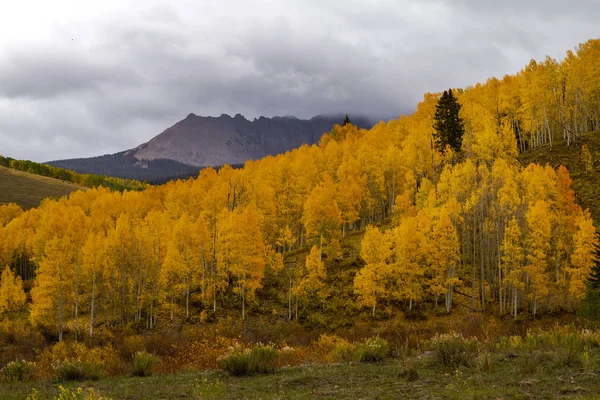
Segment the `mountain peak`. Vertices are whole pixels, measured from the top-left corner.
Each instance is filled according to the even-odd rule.
[[[185,171],[186,167],[197,173],[197,167],[244,164],[248,160],[256,160],[268,155],[277,155],[305,144],[311,145],[318,142],[323,134],[330,131],[335,124],[341,124],[344,117],[321,115],[308,119],[299,119],[291,115],[269,118],[262,116],[249,120],[239,113],[232,116],[223,113],[218,117],[203,117],[190,112],[186,118],[167,129],[147,142],[125,152],[109,156],[98,157],[92,164],[91,159],[57,161],[52,164],[84,173],[98,173],[123,177],[138,177],[144,164],[153,167],[152,173],[158,175],[163,167],[172,171]],[[353,123],[361,128],[370,128],[373,124],[367,119],[356,116],[351,118]]]
[[[184,124],[177,124],[154,138],[145,145],[138,148],[134,156],[139,160],[168,159],[195,166],[216,166],[226,164],[242,164],[251,159],[258,159],[268,155],[276,155],[305,144],[313,144],[318,142],[323,134],[330,131],[334,125],[342,123],[344,117],[321,115],[308,120],[302,120],[292,116],[270,118],[261,116],[250,121],[238,112],[232,117],[226,113],[217,118],[191,118]],[[353,123],[362,128],[372,127],[368,119],[358,117],[353,118]]]

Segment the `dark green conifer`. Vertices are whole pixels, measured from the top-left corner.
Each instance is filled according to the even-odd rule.
[[[457,153],[461,152],[462,139],[464,132],[463,122],[459,115],[461,107],[451,89],[444,91],[436,107],[433,127],[435,130],[434,138],[436,147],[438,151],[445,152],[446,146],[450,146],[453,151]]]
[[[348,114],[346,114],[343,122],[342,126],[347,126],[345,125],[351,124],[351,122],[349,118]]]

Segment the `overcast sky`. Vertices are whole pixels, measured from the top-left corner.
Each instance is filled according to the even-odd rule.
[[[600,0],[534,0],[344,1],[310,0],[303,1],[151,0],[21,0],[3,2],[0,17],[0,154],[39,161],[99,155],[128,149],[143,143],[192,112],[198,115],[242,114],[250,119],[258,116],[293,115],[306,118],[323,113],[343,112],[390,117],[412,112],[424,93],[465,86],[520,70],[531,58],[542,59],[547,55],[560,59],[580,42],[600,36]]]

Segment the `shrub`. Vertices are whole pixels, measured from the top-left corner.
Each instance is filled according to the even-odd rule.
[[[375,338],[370,338],[366,339],[364,343],[357,346],[356,350],[361,357],[357,357],[360,362],[378,362],[384,359],[389,353],[389,346],[387,341],[382,338],[377,337]]]
[[[460,366],[470,366],[475,358],[478,356],[478,343],[476,339],[465,339],[461,334],[451,333],[453,334],[436,335],[430,342],[433,352],[434,357],[433,358],[436,363],[448,367],[456,368]]]
[[[146,350],[145,342],[143,337],[139,335],[129,336],[124,338],[122,343],[119,349],[121,356],[125,359],[133,359],[137,352],[141,352]]]
[[[6,381],[27,381],[32,378],[35,367],[34,363],[23,360],[17,360],[8,363],[1,371],[2,375]]]
[[[175,373],[181,371],[197,371],[220,368],[220,364],[218,360],[227,354],[228,350],[240,346],[240,342],[236,339],[231,339],[223,337],[218,337],[211,339],[193,340],[187,343],[175,345],[171,346],[172,354],[163,357],[161,363],[156,366],[156,372],[167,373]]]
[[[79,364],[82,369],[84,363],[91,364],[85,367],[93,370],[91,365],[95,365],[108,375],[116,375],[122,373],[123,369],[123,364],[121,359],[115,349],[111,346],[88,348],[82,343],[76,343],[60,342],[53,346],[44,350],[36,359],[36,373],[42,377],[47,378],[57,378],[60,374],[60,369],[64,363]]]
[[[317,354],[322,354],[319,361],[330,362],[378,362],[385,358],[389,353],[389,346],[386,340],[378,337],[366,339],[363,343],[354,344],[336,335],[322,335],[314,345],[316,349]]]
[[[148,376],[152,375],[152,370],[154,365],[159,361],[158,357],[152,354],[148,353],[144,351],[140,351],[135,354],[133,360],[133,366],[132,375],[141,377]]]
[[[239,348],[235,348],[226,355],[220,359],[221,367],[233,376],[243,376],[273,372],[277,367],[276,362],[279,357],[279,352],[271,346],[258,345],[249,349],[243,350]]]
[[[354,361],[353,358],[355,354],[356,347],[347,340],[336,335],[331,335],[323,334],[316,343],[313,344],[316,361],[325,362],[347,362]]]
[[[73,381],[96,380],[100,379],[104,374],[102,365],[93,361],[85,361],[78,360],[74,361],[65,361],[59,364],[57,368],[57,376],[60,381]]]

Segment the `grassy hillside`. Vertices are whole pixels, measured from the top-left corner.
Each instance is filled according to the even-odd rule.
[[[26,209],[37,207],[44,198],[58,198],[68,194],[74,191],[86,189],[82,187],[69,182],[62,181],[57,179],[45,177],[3,167],[0,167],[0,204],[15,203]]]
[[[597,226],[600,224],[600,132],[592,132],[584,136],[583,139],[569,146],[562,142],[554,143],[551,150],[549,146],[544,146],[524,153],[519,158],[524,165],[533,162],[544,164],[548,163],[555,168],[562,164],[569,169],[573,182],[573,188],[576,194],[576,201],[584,208],[589,209]],[[587,144],[595,165],[592,170],[586,173],[585,165],[581,157],[582,144]]]
[[[283,369],[274,374],[249,377],[232,377],[221,371],[156,375],[148,377],[120,377],[101,380],[97,382],[0,382],[0,399],[24,399],[35,387],[38,399],[51,399],[59,393],[59,386],[74,392],[81,387],[112,399],[170,399],[177,398],[200,399],[300,399],[313,398],[336,399],[492,399],[508,398],[521,399],[598,399],[600,384],[596,374],[581,366],[573,368],[565,363],[558,351],[552,350],[517,356],[513,354],[485,354],[471,366],[462,366],[455,370],[436,365],[430,354],[425,352],[415,356],[391,359],[381,363],[370,363],[303,366]]]
[[[86,174],[78,174],[76,172],[46,164],[42,164],[27,160],[19,160],[8,157],[0,156],[0,166],[41,176],[53,178],[89,188],[95,188],[100,186],[119,191],[128,190],[142,190],[146,187],[145,183],[136,180],[124,179],[102,175]]]

